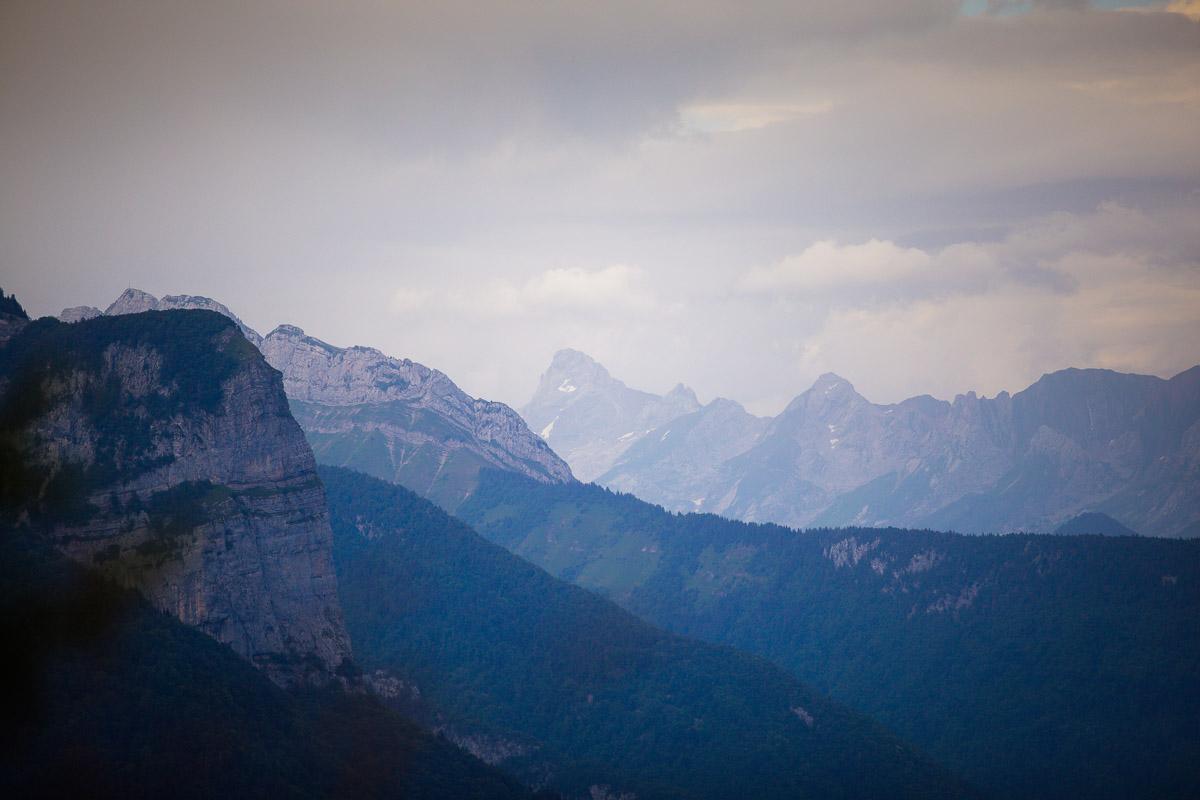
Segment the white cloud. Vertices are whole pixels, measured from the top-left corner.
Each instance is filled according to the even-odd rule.
[[[916,248],[902,248],[889,241],[871,240],[859,245],[841,245],[831,240],[818,241],[796,255],[790,256],[770,267],[754,269],[746,275],[741,284],[744,290],[752,292],[794,291],[801,293],[825,292],[834,289],[887,285],[924,278],[930,271],[934,260],[926,253]]]
[[[494,281],[475,287],[446,290],[442,295],[447,305],[457,312],[479,317],[496,317],[534,315],[539,317],[569,315],[606,316],[650,313],[661,310],[653,293],[647,285],[644,272],[639,268],[623,264],[613,264],[600,268],[563,267],[547,269],[520,283]]]
[[[933,253],[883,242],[838,248],[825,242],[767,272],[772,290],[808,292],[804,313],[820,316],[819,328],[804,336],[794,361],[798,372],[810,377],[831,370],[847,376],[869,398],[891,402],[919,392],[949,397],[969,389],[989,393],[1019,390],[1044,373],[1070,366],[1099,367],[1169,376],[1200,361],[1200,227],[1200,209],[1193,204],[1163,210],[1155,217],[1110,203],[1089,214],[1055,214],[1030,222],[999,242],[954,245]],[[932,290],[929,279],[971,263],[965,270],[987,275],[987,291],[965,291],[954,294]],[[885,287],[896,302],[874,303],[874,295],[852,294],[847,285]]]
[[[617,264],[591,271],[580,268],[562,268],[548,270],[525,284],[520,293],[526,305],[543,309],[588,310],[609,311],[614,310],[647,311],[653,308],[654,302],[643,285],[643,272],[637,268],[621,264]]]

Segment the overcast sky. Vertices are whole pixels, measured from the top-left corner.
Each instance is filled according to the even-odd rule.
[[[127,287],[217,297],[262,333],[286,321],[337,345],[365,344],[442,369],[470,393],[522,405],[557,348],[588,351],[628,384],[659,392],[685,381],[706,401],[719,394],[772,414],[826,370],[840,373],[872,401],[1020,389],[1045,372],[1073,365],[1169,375],[1200,362],[1200,0],[1153,4],[907,0],[792,2],[540,3],[8,2],[0,6],[0,282],[38,316],[78,304],[105,306]]]

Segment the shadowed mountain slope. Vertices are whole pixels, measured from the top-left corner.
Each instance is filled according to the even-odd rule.
[[[385,669],[418,686],[421,695],[453,718],[480,722],[505,743],[502,765],[533,782],[539,774],[546,784],[574,795],[632,792],[639,798],[818,797],[963,797],[973,793],[874,723],[831,702],[763,660],[664,633],[601,598],[560,581],[479,537],[473,530],[405,489],[348,471],[322,467],[335,533],[335,557],[344,609],[360,662],[366,670]]]
[[[984,789],[1006,797],[1191,797],[1200,789],[1200,731],[1195,722],[1200,703],[1200,542],[1138,537],[1020,535],[971,536],[925,531],[857,528],[800,532],[778,526],[737,522],[710,515],[675,515],[634,498],[591,485],[549,487],[491,472],[457,513],[486,537],[558,576],[609,596],[634,613],[666,629],[765,656],[819,689],[881,721]]]

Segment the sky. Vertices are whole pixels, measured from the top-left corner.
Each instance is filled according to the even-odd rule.
[[[705,401],[724,395],[761,414],[776,413],[823,372],[836,371],[872,401],[1019,390],[1045,373],[1073,365],[1169,376],[1200,362],[1200,0],[1163,3],[907,0],[788,2],[435,3],[323,2],[102,3],[8,0],[0,6],[0,285],[38,316],[76,305],[105,306],[126,288],[218,298],[261,333],[287,322],[336,345],[364,344],[441,369],[471,394],[522,406],[556,349],[586,351],[631,386],[662,392],[683,381]]]

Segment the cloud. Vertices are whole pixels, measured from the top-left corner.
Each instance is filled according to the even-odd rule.
[[[521,404],[555,348],[572,345],[593,353],[631,384],[666,390],[677,380],[772,411],[805,386],[817,367],[842,372],[882,400],[917,391],[1014,388],[1045,367],[1123,365],[1164,372],[1200,359],[1189,315],[1200,245],[1195,234],[1200,200],[1200,26],[1186,16],[1193,4],[1158,4],[1136,14],[1042,2],[1020,14],[964,16],[960,0],[607,3],[291,3],[285,15],[271,5],[47,2],[0,4],[0,254],[5,284],[36,314],[84,303],[102,306],[130,284],[161,294],[193,293],[217,296],[260,331],[290,321],[330,341],[367,344],[441,368],[473,392]]]
[[[796,255],[787,257],[771,267],[753,269],[740,281],[740,289],[750,293],[790,293],[810,296],[820,294],[866,291],[890,290],[914,283],[926,284],[947,276],[937,274],[933,257],[920,249],[899,247],[892,242],[872,239],[864,243],[855,245],[841,245],[831,240],[817,241]]]
[[[644,271],[622,263],[608,266],[591,270],[579,267],[555,268],[546,270],[519,284],[498,281],[477,289],[447,291],[445,297],[448,305],[457,311],[480,316],[501,316],[532,315],[543,316],[583,314],[597,316],[650,313],[658,309],[657,299],[646,285]]]
[[[793,363],[799,373],[812,376],[832,370],[847,376],[870,398],[892,402],[920,392],[946,397],[971,389],[991,393],[1022,388],[1042,374],[1068,365],[1101,367],[1169,376],[1200,361],[1200,242],[1200,206],[1193,202],[1159,210],[1155,216],[1108,202],[1089,214],[1053,214],[1030,221],[995,243],[961,243],[930,252],[879,241],[845,247],[822,241],[770,269],[750,272],[755,288],[772,293],[803,294],[806,305],[783,313],[817,315],[820,324],[798,340]],[[938,278],[974,271],[984,277],[982,284],[957,284],[954,292],[938,286]]]
[[[1167,12],[1183,15],[1194,21],[1200,21],[1200,0],[1171,0],[1166,7]]]

